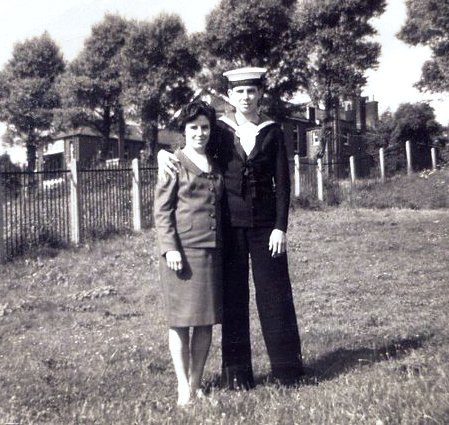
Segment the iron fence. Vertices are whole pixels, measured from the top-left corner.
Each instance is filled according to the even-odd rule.
[[[0,169],[0,219],[1,255],[9,259],[30,250],[40,245],[61,246],[69,244],[72,238],[71,231],[71,171],[58,169],[30,173],[16,168]],[[130,162],[119,162],[100,166],[84,164],[78,165],[79,229],[80,241],[106,236],[112,233],[128,232],[133,229],[133,207],[132,203],[133,181],[133,171]],[[350,193],[353,183],[349,177],[349,159],[338,163],[322,163],[324,174],[324,189],[318,182],[317,161],[306,158],[299,158],[299,175],[300,197],[317,198],[319,189],[324,192],[324,200],[332,204],[332,197],[346,196]],[[141,218],[142,227],[153,227],[153,223],[154,190],[157,179],[157,168],[155,162],[139,162]],[[404,170],[407,160],[404,147],[399,144],[385,149],[385,173],[387,178]],[[354,156],[356,178],[379,178],[378,155]],[[292,163],[291,172],[296,167]]]
[[[3,242],[4,258],[9,259],[32,250],[41,245],[54,246],[67,246],[71,240],[70,212],[71,184],[70,170],[60,169],[31,172],[16,169],[8,169],[4,168],[0,170],[0,183],[1,187],[0,212],[3,222]],[[101,166],[89,164],[78,165],[78,181],[80,216],[80,241],[104,237],[112,233],[130,232],[133,228],[132,217],[132,169],[129,161]],[[139,170],[141,179],[142,227],[153,227],[153,214],[154,190],[157,177],[157,167],[152,163],[139,163]]]
[[[80,212],[80,237],[82,241],[91,238],[100,238],[113,233],[132,231],[132,214],[131,197],[132,177],[130,164],[126,162],[97,166],[79,165],[78,170],[79,198]]]
[[[67,245],[70,240],[69,211],[69,200],[70,196],[68,178],[68,172],[64,170],[28,173],[24,171],[18,171],[0,170],[0,183],[2,187],[2,197],[1,204],[3,220],[3,234],[5,255],[7,259],[28,252],[38,245],[61,246]]]
[[[142,223],[143,227],[154,227],[154,203],[155,187],[157,180],[158,168],[151,162],[142,165],[140,168],[141,188],[142,204]]]

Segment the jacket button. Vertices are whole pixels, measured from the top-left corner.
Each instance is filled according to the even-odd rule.
[[[217,215],[213,212],[209,214],[210,217],[215,218],[216,216]]]
[[[213,192],[214,191],[214,187],[212,186],[210,186],[209,189],[209,191]]]
[[[216,202],[214,198],[211,202],[212,205],[215,205],[216,203]]]
[[[210,227],[211,230],[216,230],[216,226],[213,225],[211,226]]]

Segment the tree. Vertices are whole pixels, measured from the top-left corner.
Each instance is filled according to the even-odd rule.
[[[315,103],[324,104],[326,112],[323,141],[332,140],[333,111],[337,108],[341,98],[358,95],[366,80],[365,71],[376,66],[381,46],[369,38],[377,33],[370,23],[370,19],[381,14],[385,8],[386,0],[305,0],[299,1],[251,0],[244,2],[233,0],[222,0],[206,19],[206,33],[202,36],[203,56],[200,61],[206,65],[204,72],[209,74],[209,81],[213,78],[220,82],[219,88],[224,89],[223,80],[218,77],[226,66],[252,65],[267,66],[268,72],[267,77],[270,113],[285,115],[285,100],[298,91],[306,91]],[[333,157],[337,143],[329,144],[328,153]]]
[[[443,92],[449,92],[449,3],[446,1],[424,0],[406,0],[407,12],[407,18],[405,23],[398,34],[398,38],[412,45],[422,45],[430,47],[432,54],[431,59],[425,62],[423,66],[421,78],[417,85],[418,88],[423,91],[427,90],[434,93]]]
[[[270,112],[275,115],[284,113],[282,99],[290,97],[304,84],[302,69],[305,64],[305,56],[296,55],[294,64],[290,60],[290,52],[294,47],[291,31],[292,19],[294,12],[295,1],[287,0],[249,0],[244,2],[233,0],[222,0],[219,4],[206,18],[206,29],[204,33],[196,36],[198,40],[201,62],[204,66],[202,77],[199,81],[201,85],[208,85],[222,92],[226,92],[226,82],[222,76],[223,72],[233,67],[244,66],[262,66],[267,67],[267,92],[270,102],[268,106]]]
[[[124,132],[123,79],[122,51],[129,35],[130,23],[118,15],[106,14],[102,22],[93,26],[90,37],[86,40],[82,51],[76,59],[71,63],[67,72],[60,81],[59,88],[63,101],[62,118],[66,126],[77,127],[85,126],[100,132],[102,139],[101,145],[98,151],[100,160],[107,159],[109,149],[111,132],[115,127],[119,127],[119,155],[122,155],[121,143],[124,137]]]
[[[166,123],[175,110],[188,101],[192,94],[189,84],[191,78],[199,69],[199,65],[181,19],[176,15],[163,14],[150,22],[135,22],[130,32],[129,37],[123,51],[123,56],[126,75],[126,99],[132,106],[134,116],[142,125],[143,138],[147,143],[147,156],[152,156],[156,150],[158,129],[160,125]]]
[[[413,162],[416,169],[421,169],[431,166],[431,147],[443,148],[445,144],[445,139],[443,136],[443,128],[436,120],[433,108],[425,103],[406,103],[400,105],[394,114],[388,111],[381,116],[375,130],[372,130],[368,135],[368,147],[367,151],[377,162],[378,156],[378,149],[381,147],[385,148],[386,158],[386,169],[395,172],[406,167],[405,148],[405,142],[410,140],[412,151]]]
[[[329,159],[339,156],[336,134],[338,129],[332,129],[333,116],[338,117],[338,109],[340,100],[360,95],[361,88],[366,84],[365,71],[378,65],[380,50],[380,44],[371,39],[377,32],[370,22],[372,18],[380,15],[385,10],[386,0],[303,0],[299,4],[295,18],[295,37],[297,48],[289,52],[294,62],[296,55],[307,54],[307,64],[303,71],[306,91],[315,103],[323,103],[325,110],[322,137],[322,155],[327,145]]]
[[[16,44],[12,53],[12,57],[0,73],[0,120],[6,121],[8,136],[12,140],[18,138],[24,141],[27,151],[27,166],[29,171],[34,171],[36,160],[36,150],[39,145],[50,137],[53,129],[53,118],[55,109],[59,107],[60,99],[55,86],[56,79],[65,70],[65,64],[61,52],[48,33]]]
[[[433,108],[426,103],[406,103],[400,105],[394,115],[394,127],[391,134],[391,144],[395,144],[404,145],[407,140],[411,142],[412,151],[415,167],[419,169],[430,167],[431,161],[430,148],[434,145],[437,138],[442,134],[443,128],[436,120]]]
[[[393,174],[399,170],[405,168],[406,163],[404,157],[404,156],[399,153],[404,152],[404,145],[393,144],[392,139],[392,134],[395,127],[395,122],[394,115],[389,109],[381,115],[375,128],[370,130],[365,136],[366,140],[366,154],[370,156],[373,160],[373,166],[378,169],[379,165],[379,149],[384,147],[385,159],[385,168],[387,172]]]
[[[393,132],[395,125],[394,115],[389,109],[381,115],[374,131],[372,131],[376,136],[375,145],[376,150],[381,147],[386,148],[390,145],[391,141],[391,136]]]

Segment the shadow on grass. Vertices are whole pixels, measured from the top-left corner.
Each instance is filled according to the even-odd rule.
[[[373,347],[364,347],[353,349],[340,348],[334,351],[327,353],[311,362],[305,365],[305,374],[298,385],[316,385],[320,382],[332,379],[355,368],[365,365],[370,365],[384,361],[401,358],[410,354],[410,351],[418,349],[422,347],[425,341],[430,339],[432,335],[426,334],[413,337],[390,341],[382,346],[373,344]],[[214,374],[211,379],[206,382],[206,392],[210,392],[214,388],[220,388],[220,374]],[[255,376],[255,385],[265,385],[273,382],[272,377],[268,374],[263,374]],[[285,386],[297,386],[299,383],[293,383]]]
[[[332,379],[350,370],[360,366],[373,364],[388,360],[401,358],[407,356],[411,350],[415,350],[421,348],[426,340],[430,339],[432,335],[416,335],[418,336],[398,340],[386,341],[385,345],[381,346],[373,344],[373,347],[363,347],[355,349],[350,349],[340,348],[332,352],[327,353],[306,365],[306,370],[305,383],[318,383],[318,382]]]

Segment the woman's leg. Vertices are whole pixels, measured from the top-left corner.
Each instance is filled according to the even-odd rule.
[[[170,327],[169,332],[169,349],[171,354],[178,383],[178,405],[184,405],[188,403],[190,399],[190,390],[188,374],[189,364],[189,327]]]
[[[211,343],[212,333],[212,325],[206,326],[197,326],[193,328],[190,356],[191,361],[190,368],[190,385],[191,391],[194,395],[200,388],[203,372],[206,361]]]

